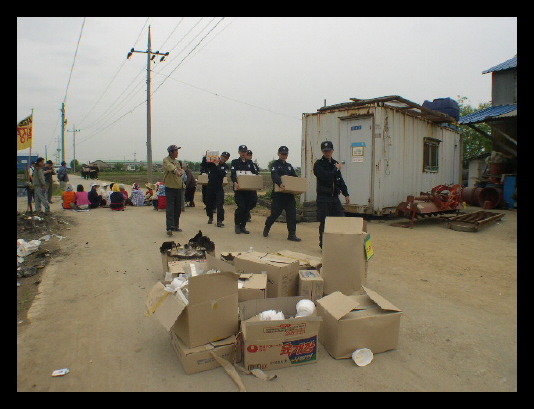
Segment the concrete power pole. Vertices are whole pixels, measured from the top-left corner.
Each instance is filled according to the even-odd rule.
[[[169,52],[164,53],[160,53],[159,51],[152,52],[151,47],[151,28],[149,25],[148,30],[148,34],[147,51],[138,51],[133,48],[130,51],[127,56],[128,60],[134,52],[143,53],[147,53],[147,152],[148,182],[152,184],[152,158],[151,135],[151,66],[151,62],[155,57],[157,55],[162,55],[160,62],[164,60],[167,55],[168,57]]]
[[[80,131],[79,129],[75,129],[75,127],[73,124],[73,128],[71,131],[67,130],[67,132],[72,132],[73,134],[73,171],[75,174],[76,170],[76,163],[75,144],[75,136],[77,132],[81,132]]]
[[[66,120],[65,115],[65,105],[66,104],[62,103],[61,108],[61,160],[66,162],[66,150],[65,131]]]

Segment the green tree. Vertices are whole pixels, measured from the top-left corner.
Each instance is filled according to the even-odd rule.
[[[485,153],[490,153],[492,149],[492,141],[467,125],[460,125],[460,129],[463,136],[463,154],[464,160],[467,160]],[[483,102],[477,107],[473,107],[467,102],[469,98],[458,95],[457,101],[460,109],[460,117],[465,116],[489,107],[491,106],[491,102]],[[474,126],[491,136],[491,127],[484,123],[479,123]]]

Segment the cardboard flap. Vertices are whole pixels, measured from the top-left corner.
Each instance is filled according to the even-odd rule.
[[[354,234],[361,234],[366,232],[366,224],[364,219],[360,217],[337,217],[327,216],[325,220],[325,224],[324,233]]]
[[[344,316],[353,310],[357,308],[360,304],[355,300],[345,295],[339,291],[336,291],[316,301],[319,304],[333,316],[337,320],[341,319]]]
[[[206,254],[206,256],[207,270],[214,269],[218,270],[222,272],[231,272],[235,273],[236,271],[234,266],[229,263],[225,261],[210,255],[211,254]]]
[[[239,275],[231,272],[220,272],[222,273],[205,274],[194,277],[190,277],[188,281],[189,303],[192,304],[197,304],[202,302],[216,300],[233,294],[237,294],[238,288],[237,282]]]
[[[244,273],[240,275],[240,280],[242,283],[242,288],[251,289],[264,289],[267,284],[267,274],[259,273],[253,274],[251,273],[249,274]]]
[[[165,328],[168,332],[187,305],[187,304],[171,293],[165,290],[165,287],[162,283],[158,282],[149,291],[145,299],[145,305],[147,309],[147,315],[154,314]]]
[[[392,304],[377,293],[371,290],[364,286],[362,286],[368,296],[378,305],[384,310],[396,311],[401,312],[401,310]]]
[[[285,264],[283,265],[295,263],[299,264],[297,259],[293,259],[283,256],[271,253],[269,253],[260,259],[263,261],[266,261],[275,264]]]

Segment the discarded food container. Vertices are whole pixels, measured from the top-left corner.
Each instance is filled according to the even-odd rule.
[[[58,376],[62,376],[70,372],[71,371],[67,368],[63,368],[63,369],[54,370],[51,376],[55,377]]]
[[[308,316],[312,315],[315,311],[315,305],[312,300],[306,299],[304,299],[299,301],[296,305],[296,307],[297,313],[295,317],[301,317]]]
[[[352,354],[352,358],[355,363],[359,366],[365,366],[369,364],[373,359],[373,354],[371,350],[367,348],[356,349]]]
[[[267,321],[282,320],[286,319],[282,311],[271,310],[262,311],[259,315],[261,321]]]

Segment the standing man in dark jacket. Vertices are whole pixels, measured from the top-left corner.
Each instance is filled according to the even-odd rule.
[[[344,210],[339,199],[339,194],[342,193],[345,198],[346,204],[350,204],[349,192],[341,174],[341,165],[332,157],[334,149],[332,141],[323,141],[321,144],[322,158],[317,160],[314,165],[313,172],[317,179],[317,183],[316,188],[317,196],[316,200],[317,204],[317,219],[320,223],[319,228],[319,244],[322,249],[322,239],[325,223],[326,216],[345,216]]]
[[[248,220],[249,213],[255,203],[255,198],[254,191],[240,191],[238,182],[237,181],[237,175],[241,172],[247,172],[247,174],[258,174],[258,172],[252,161],[246,158],[248,149],[246,145],[240,145],[238,149],[240,157],[231,161],[231,179],[233,183],[234,191],[234,199],[237,206],[234,216],[235,228],[235,233],[238,234],[243,233],[248,234],[250,233],[245,227]]]
[[[223,180],[230,169],[227,163],[226,163],[230,156],[231,155],[226,151],[221,154],[219,159],[217,159],[213,162],[207,162],[205,155],[202,160],[202,167],[208,169],[208,182],[206,190],[206,213],[208,217],[208,224],[212,224],[214,209],[217,208],[217,227],[224,227],[223,220],[224,222],[224,195]]]
[[[271,227],[284,209],[286,213],[286,220],[288,232],[288,240],[300,242],[302,240],[296,236],[296,205],[295,196],[290,193],[284,193],[285,185],[282,183],[281,176],[285,175],[297,177],[295,170],[290,163],[287,162],[288,150],[287,146],[281,146],[278,150],[278,155],[279,159],[273,162],[271,169],[271,176],[273,183],[279,186],[282,191],[275,192],[273,187],[271,210],[271,214],[266,218],[265,225],[262,236],[267,237]]]

